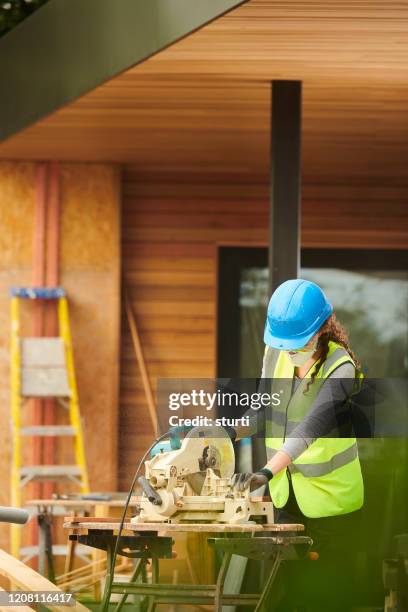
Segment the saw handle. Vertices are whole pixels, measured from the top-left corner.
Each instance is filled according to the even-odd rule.
[[[170,445],[172,450],[180,450],[182,441],[180,434],[187,433],[194,428],[191,426],[184,425],[175,426],[171,427],[169,431]]]
[[[170,440],[164,441],[163,440],[156,444],[154,446],[150,452],[151,457],[165,452],[169,452],[181,449],[182,441],[181,434],[189,432],[192,428],[192,426],[175,426],[171,428],[166,434]]]
[[[150,502],[154,505],[162,505],[162,500],[160,496],[157,492],[151,485],[149,481],[143,476],[138,477],[138,481],[143,491],[147,497]]]

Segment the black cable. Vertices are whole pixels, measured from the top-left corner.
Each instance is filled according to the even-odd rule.
[[[154,447],[158,443],[170,435],[170,431],[169,431],[156,438],[144,454],[138,465],[127,497],[122,516],[116,541],[111,563],[110,571],[107,577],[108,582],[105,586],[105,595],[102,607],[102,612],[106,612],[109,607],[109,603],[114,575],[114,570],[119,547],[119,543],[128,508],[140,470],[146,459],[146,458]]]

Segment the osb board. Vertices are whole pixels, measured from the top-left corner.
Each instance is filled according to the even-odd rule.
[[[62,208],[63,212],[61,220],[61,274],[76,271],[95,271],[116,272],[119,261],[119,229],[118,225],[120,212],[120,184],[119,167],[105,164],[68,163],[61,166]],[[117,286],[111,278],[105,288],[108,298],[112,298],[112,291],[116,294]]]
[[[2,468],[2,476],[0,488],[0,505],[10,505],[9,478],[9,469],[11,453],[10,434],[10,366],[9,362],[10,356],[9,348],[10,340],[10,306],[9,291],[11,286],[30,284],[32,276],[32,258],[35,194],[35,163],[28,163],[0,162],[0,330],[0,429],[1,433],[0,456],[0,464]],[[4,547],[8,537],[8,528],[4,525],[0,525],[0,547]]]
[[[120,300],[120,180],[118,168],[101,164],[81,164],[71,163],[62,165],[61,172],[61,283],[67,291],[69,299],[75,363],[81,411],[83,419],[90,483],[92,490],[116,490],[116,471],[118,376],[119,316]],[[61,460],[68,461],[72,456],[69,441],[59,447],[67,451],[60,454]]]
[[[34,222],[35,179],[35,164],[31,162],[0,162],[0,224],[1,228],[0,237],[0,274],[11,273],[10,269],[21,270],[31,270],[32,246],[32,241]]]
[[[118,168],[107,164],[83,164],[69,163],[61,165],[60,185],[61,197],[61,283],[68,291],[75,361],[81,410],[84,421],[85,441],[91,487],[95,490],[114,490],[116,486],[116,452],[120,283],[120,181]],[[10,433],[9,370],[10,286],[32,285],[33,245],[35,202],[35,163],[0,162],[0,323],[2,332],[0,336],[0,428],[2,435],[0,458],[3,474],[0,490],[0,505],[9,505],[9,469],[11,456]],[[58,445],[58,458],[72,464],[72,440]],[[25,303],[22,308],[23,320],[23,333],[30,334],[32,303]],[[0,528],[0,546],[8,549],[8,527],[3,524]],[[25,423],[31,422],[30,405],[26,404],[23,413]],[[67,419],[64,409],[57,408],[57,420]],[[28,458],[29,443],[27,439],[24,460]]]

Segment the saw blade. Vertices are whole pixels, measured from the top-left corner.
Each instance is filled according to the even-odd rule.
[[[199,438],[202,442],[203,451],[208,446],[210,456],[217,457],[216,465],[212,469],[219,471],[221,478],[229,478],[234,474],[235,468],[235,457],[233,445],[229,436],[223,427],[206,427],[195,427],[186,434],[185,438]]]

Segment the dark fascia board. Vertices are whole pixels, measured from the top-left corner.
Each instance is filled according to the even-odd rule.
[[[5,139],[72,101],[123,71],[143,61],[194,31],[248,0],[51,0],[0,40],[0,71],[1,77],[0,114],[0,141]]]

